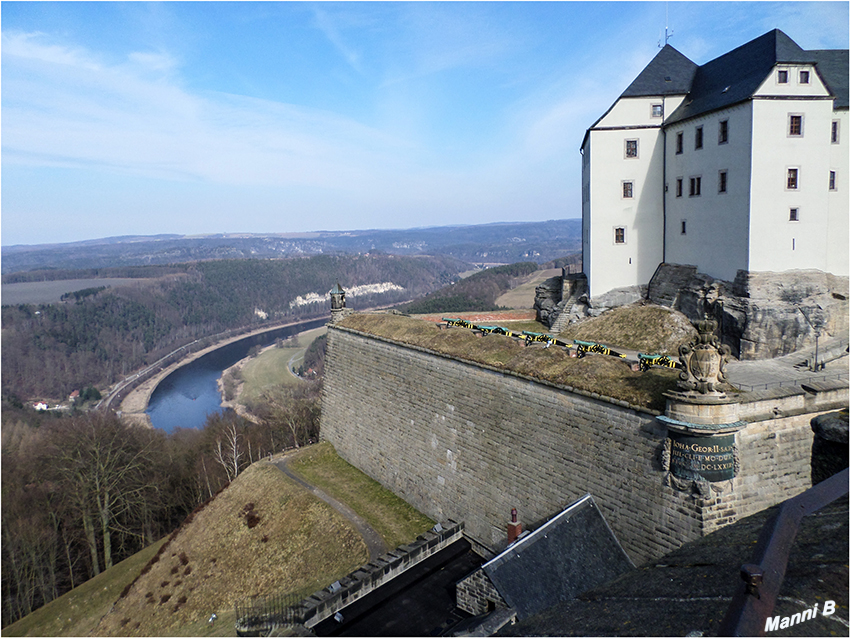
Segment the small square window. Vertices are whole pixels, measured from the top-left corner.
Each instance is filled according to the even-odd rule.
[[[626,158],[638,158],[638,140],[625,140],[625,154]]]
[[[839,120],[833,120],[831,124],[831,143],[835,144],[839,142]]]
[[[683,191],[683,178],[677,178],[676,181],[676,197],[682,197]]]
[[[788,132],[789,136],[802,136],[803,132],[803,119],[802,115],[789,115],[789,121]]]
[[[685,134],[680,130],[676,135],[676,155],[682,155],[682,149],[684,146]]]
[[[802,84],[809,84],[809,77],[810,79],[809,71],[805,70],[801,70],[799,76],[799,83]]]
[[[704,127],[700,126],[695,129],[695,149],[699,149],[703,148],[703,128]]]
[[[615,244],[625,244],[625,227],[616,227],[614,230],[614,238]]]
[[[837,190],[836,181],[836,171],[829,171],[829,191],[833,191]]]
[[[681,220],[681,235],[687,235],[686,220]]]
[[[794,222],[800,221],[799,220],[799,209],[795,207],[794,208],[790,208],[789,215],[789,221]]]
[[[623,198],[633,198],[634,194],[633,193],[633,181],[625,181],[622,183],[623,193]]]
[[[689,180],[689,196],[693,197],[700,196],[701,192],[701,177],[691,177]]]
[[[779,84],[787,84],[788,80],[788,71],[786,70],[778,70],[777,80]]]
[[[663,116],[663,104],[651,104],[651,118],[659,118]]]
[[[787,173],[786,188],[789,190],[797,190],[799,183],[799,169],[795,168],[787,168]]]
[[[728,142],[728,120],[724,120],[719,122],[718,135],[718,144],[724,144]]]
[[[718,178],[719,179],[718,184],[718,193],[727,193],[727,170],[722,170],[724,171],[719,171]]]

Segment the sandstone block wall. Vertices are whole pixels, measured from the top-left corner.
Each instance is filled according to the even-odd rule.
[[[666,481],[659,459],[667,431],[651,414],[507,373],[406,346],[341,327],[331,327],[329,331],[321,434],[346,459],[433,519],[465,521],[467,535],[495,551],[504,547],[511,507],[516,507],[526,527],[533,529],[589,491],[635,565],[657,557],[736,519],[797,494],[810,486],[811,416],[757,422],[737,434],[741,467],[738,477],[721,485],[725,491],[704,497],[692,491],[680,491]]]
[[[456,601],[459,608],[475,616],[481,615],[498,607],[507,607],[506,603],[483,569],[478,569],[464,579],[458,582],[456,586]]]

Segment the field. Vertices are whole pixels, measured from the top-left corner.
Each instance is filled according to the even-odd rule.
[[[101,279],[73,279],[22,283],[2,284],[0,295],[3,305],[36,304],[45,304],[58,303],[63,294],[104,286],[113,287],[139,283],[147,280],[135,278],[103,278]]]
[[[505,293],[496,299],[496,305],[501,307],[510,308],[534,308],[535,288],[545,280],[552,277],[561,275],[561,268],[556,269],[540,270],[531,274],[524,283]]]
[[[299,368],[305,351],[312,341],[326,332],[326,327],[322,327],[302,333],[290,340],[284,341],[280,347],[274,346],[267,348],[258,356],[235,365],[241,367],[241,380],[243,384],[238,398],[239,402],[245,405],[250,405],[258,401],[263,394],[272,390],[277,387],[296,384],[303,382],[289,370]]]

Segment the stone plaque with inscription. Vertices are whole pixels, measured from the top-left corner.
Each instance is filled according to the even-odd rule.
[[[693,436],[669,430],[668,435],[670,442],[670,470],[677,478],[696,480],[703,479],[710,482],[714,482],[728,480],[734,478],[734,447],[735,439],[734,434],[707,436],[709,437]]]

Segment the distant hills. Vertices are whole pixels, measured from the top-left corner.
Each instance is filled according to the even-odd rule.
[[[323,231],[311,233],[265,234],[239,234],[127,236],[58,244],[2,246],[2,274],[49,269],[82,269],[171,264],[214,259],[275,258],[330,254],[363,253],[376,251],[400,255],[445,255],[470,263],[514,263],[520,261],[546,262],[581,249],[581,219],[567,219],[541,222],[496,223],[481,225],[428,227],[399,230]]]

